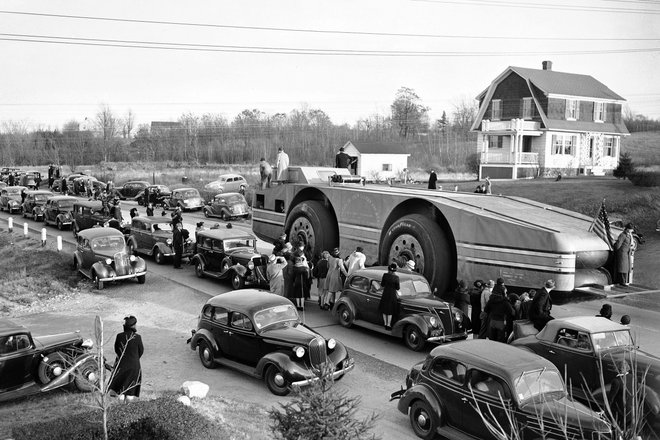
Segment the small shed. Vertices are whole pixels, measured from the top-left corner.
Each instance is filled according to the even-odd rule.
[[[408,167],[408,158],[410,154],[404,144],[379,142],[354,142],[348,141],[344,146],[344,151],[354,160],[351,166],[350,170],[352,174],[362,176],[371,181],[380,181],[388,179],[399,179],[404,170]]]

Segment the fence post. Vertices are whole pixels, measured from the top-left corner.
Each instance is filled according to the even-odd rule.
[[[43,248],[46,244],[47,235],[47,231],[46,228],[42,228],[41,235],[42,246]]]
[[[13,219],[14,218],[10,217],[8,219],[8,232],[11,233],[13,232]]]
[[[28,224],[25,222],[23,225],[23,229],[25,238],[29,237],[28,236]]]

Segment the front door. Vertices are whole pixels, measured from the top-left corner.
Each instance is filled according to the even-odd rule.
[[[524,153],[528,153],[532,152],[532,137],[530,136],[523,136],[522,148],[522,152]]]

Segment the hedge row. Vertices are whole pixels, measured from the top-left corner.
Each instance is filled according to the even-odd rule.
[[[196,440],[223,439],[231,437],[226,429],[207,419],[191,408],[176,401],[176,397],[166,396],[154,400],[112,405],[108,412],[108,436],[110,440],[123,440],[127,439],[142,440],[174,440],[185,439]],[[48,440],[57,439],[80,440],[103,440],[102,412],[98,410],[44,422],[39,422],[13,428],[12,434],[15,440]]]
[[[660,172],[654,171],[636,171],[628,176],[628,177],[634,185],[638,186],[649,187],[660,186]]]

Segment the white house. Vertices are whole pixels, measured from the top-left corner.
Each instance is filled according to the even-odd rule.
[[[408,158],[411,154],[406,151],[406,146],[402,144],[377,142],[353,142],[349,141],[343,146],[344,150],[352,159],[356,159],[351,166],[351,173],[357,175],[365,177],[366,179],[375,181],[400,178],[402,173],[408,166]]]

